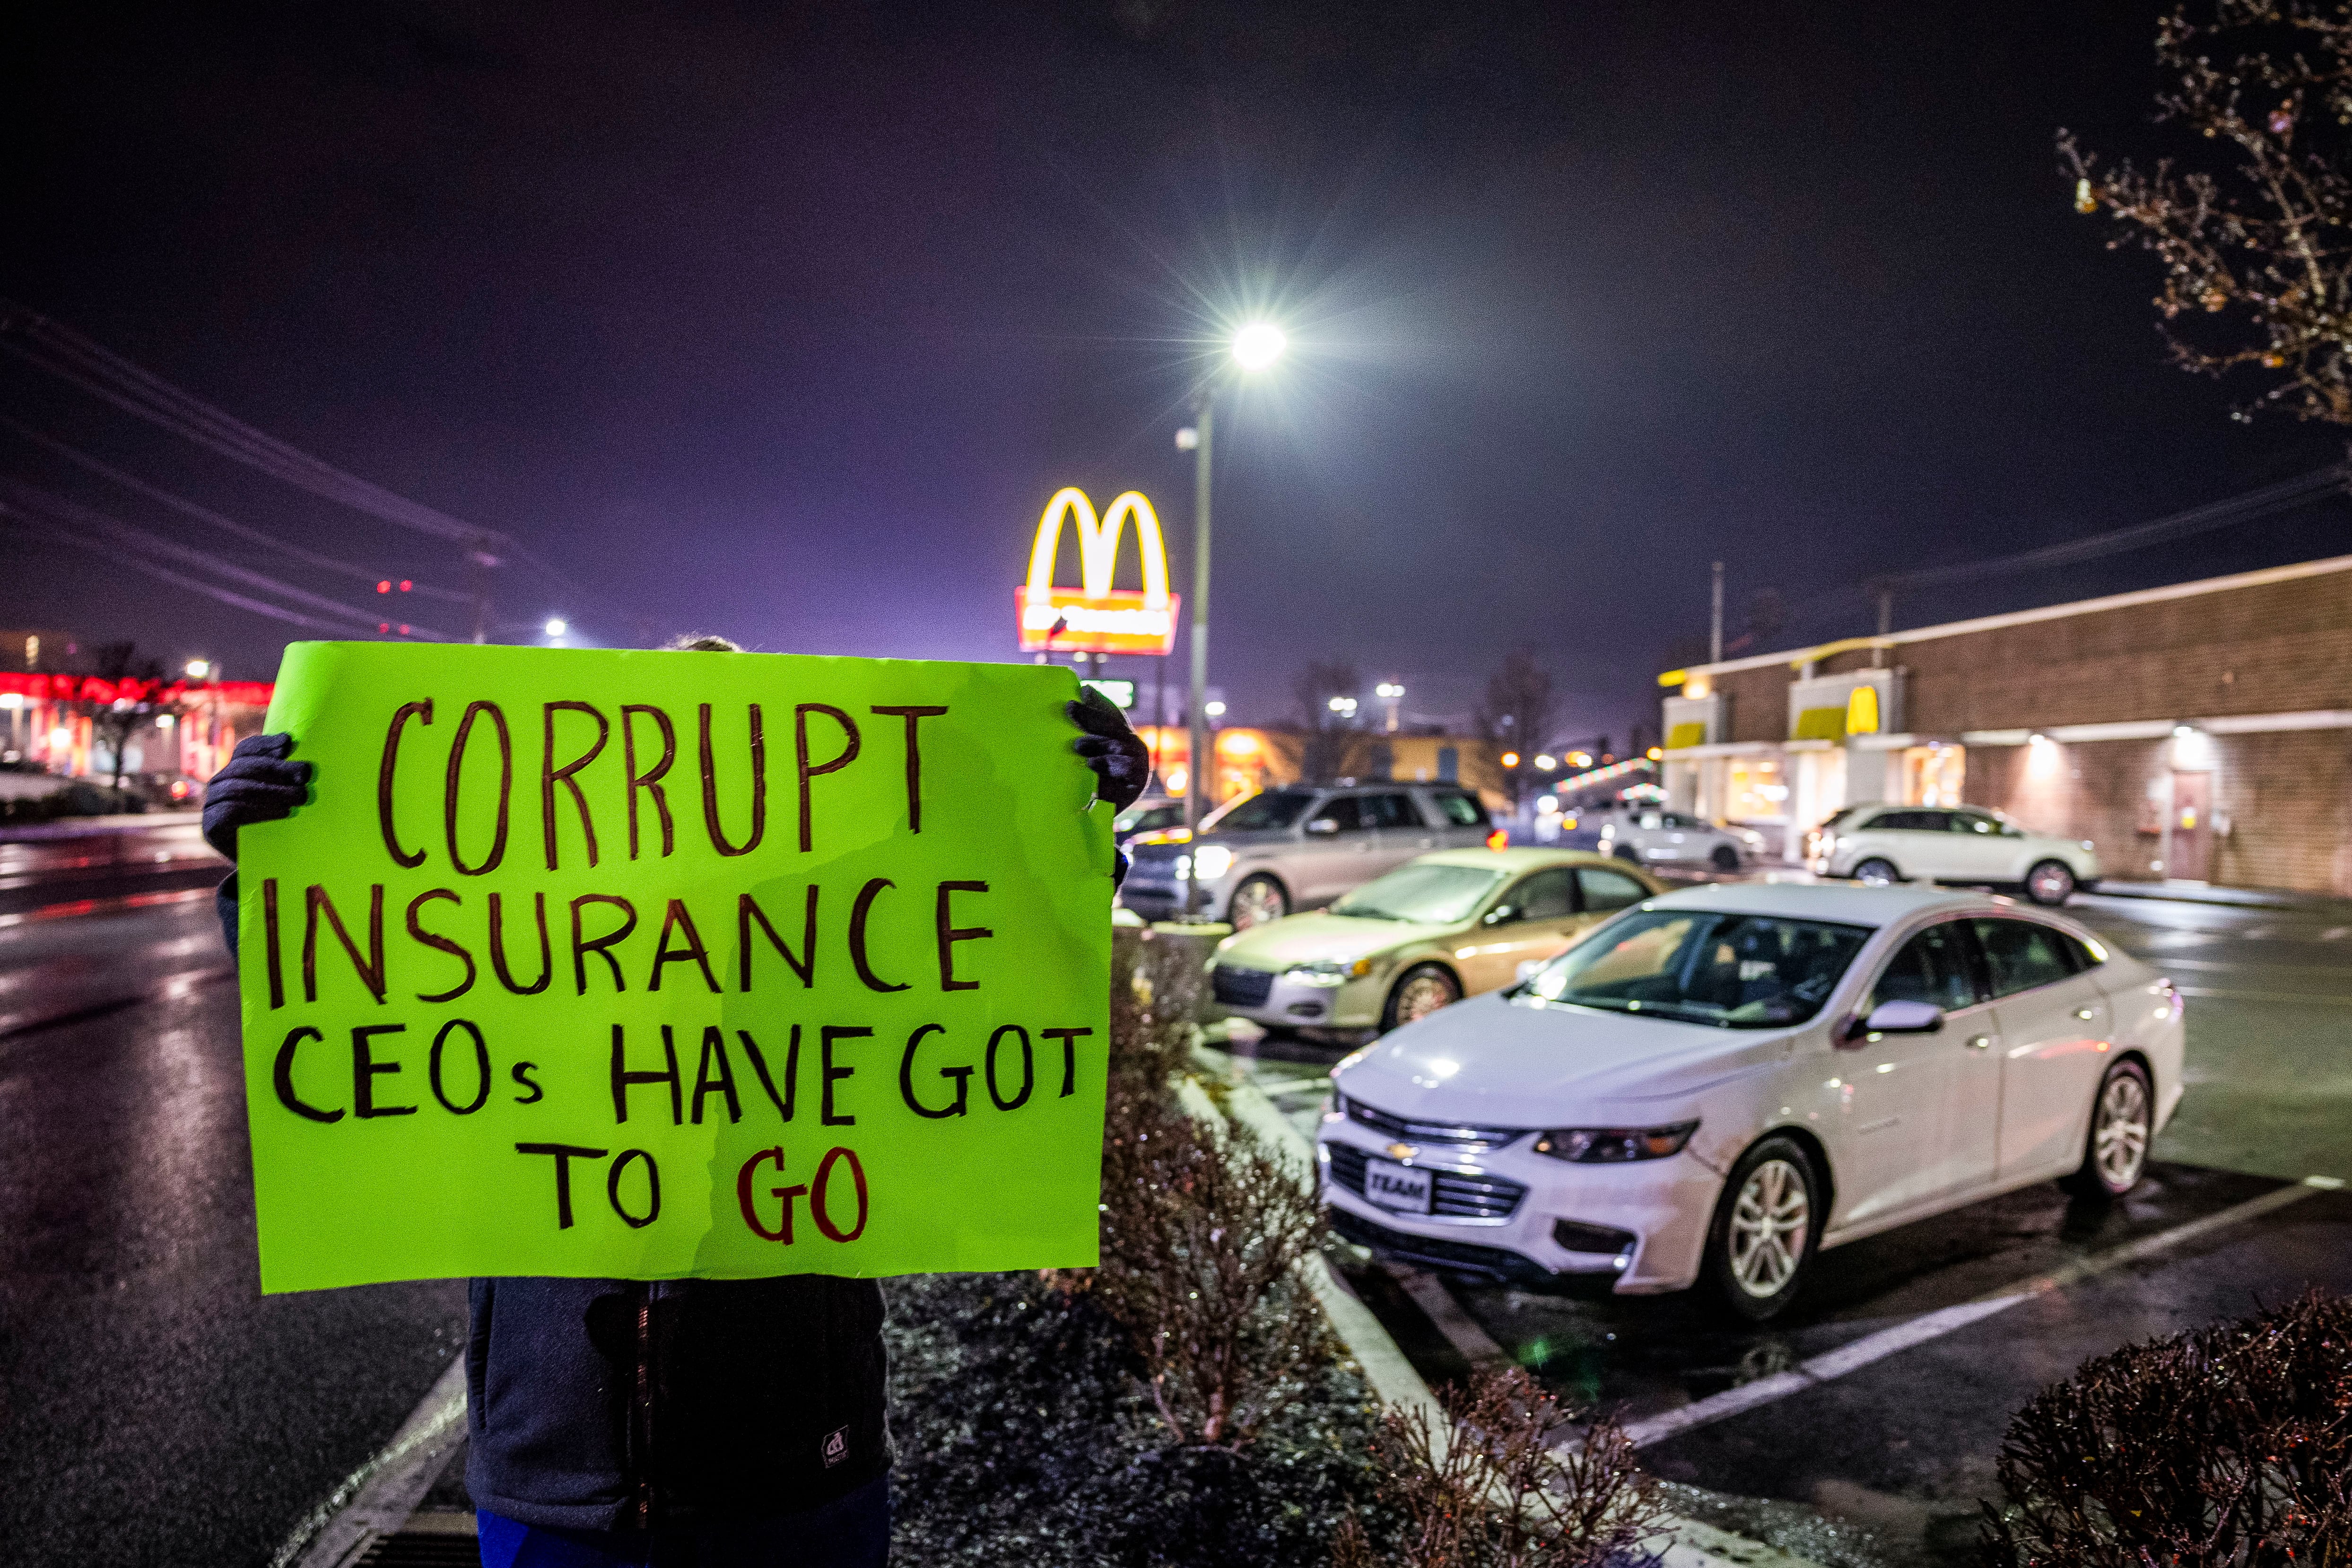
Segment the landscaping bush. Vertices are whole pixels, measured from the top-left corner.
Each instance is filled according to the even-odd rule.
[[[1479,1371],[1467,1386],[1449,1385],[1440,1392],[1448,1420],[1437,1423],[1425,1410],[1387,1412],[1381,1424],[1376,1452],[1403,1520],[1391,1548],[1382,1552],[1360,1519],[1345,1521],[1335,1541],[1333,1568],[1588,1568],[1629,1558],[1668,1521],[1651,1479],[1639,1469],[1633,1443],[1612,1418],[1596,1415],[1579,1435],[1570,1412],[1521,1368]]]
[[[2352,1563],[2352,1302],[2314,1292],[2282,1309],[2142,1344],[2086,1363],[2072,1378],[2045,1391],[2013,1418],[1998,1463],[2007,1509],[1986,1508],[1985,1558],[2000,1568],[2285,1568]]]
[[[1297,1268],[1316,1254],[1323,1229],[1316,1197],[1281,1157],[1244,1127],[1211,1125],[1150,1098],[1130,1098],[1106,1141],[1103,1194],[1103,1254],[1096,1289],[1104,1304],[1131,1334],[1155,1406],[1176,1441],[1236,1447],[1248,1442],[1270,1409],[1292,1395],[1311,1367],[1339,1353],[1319,1308],[1297,1279]]]
[[[919,1277],[891,1282],[888,1329],[894,1447],[894,1561],[924,1568],[1234,1568],[1324,1562],[1341,1519],[1373,1497],[1371,1394],[1350,1367],[1320,1363],[1294,1383],[1294,1396],[1269,1414],[1246,1449],[1172,1443],[1143,1383],[1130,1337],[1090,1291],[1065,1291],[1034,1274]]]

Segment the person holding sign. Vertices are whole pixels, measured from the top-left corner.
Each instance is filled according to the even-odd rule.
[[[1044,789],[1068,752],[1007,752],[1018,720],[958,731],[948,702],[868,696],[873,805],[820,795],[858,749],[849,689],[943,671],[977,713],[1016,713],[1050,676],[992,667],[765,658],[756,698],[799,726],[772,790],[762,773],[761,707],[750,707],[749,773],[714,767],[713,700],[699,703],[700,822],[691,777],[697,696],[722,697],[762,655],[708,678],[643,654],[550,653],[548,650],[294,647],[279,686],[298,720],[279,724],[357,757],[347,738],[363,722],[382,760],[367,782],[294,755],[294,736],[247,738],[206,795],[204,830],[219,852],[238,860],[238,832],[283,822],[253,847],[242,900],[234,872],[223,888],[223,920],[233,955],[242,935],[267,956],[267,977],[248,966],[244,991],[266,1290],[435,1275],[433,1258],[489,1265],[470,1285],[468,1479],[486,1567],[880,1565],[887,1555],[889,1463],[878,1273],[1010,1266],[968,1231],[892,1242],[872,1266],[812,1259],[805,1246],[870,1246],[867,1172],[886,1128],[1016,1138],[1029,1122],[1088,1104],[1099,1149],[1099,1084],[1090,1103],[1076,1089],[1077,1041],[1096,1032],[1063,1016],[999,1026],[968,1066],[955,1006],[1002,1008],[972,976],[994,973],[982,954],[1056,932],[1087,944],[1083,899],[1026,931],[1009,881],[946,868],[920,901],[856,856],[892,853],[895,830],[935,858],[1000,826],[965,800],[921,793],[926,755],[1015,804],[1025,773]],[[622,842],[608,816],[600,875],[654,876],[706,824],[716,866],[847,866],[853,908],[827,931],[845,932],[846,953],[816,954],[820,897],[851,900],[806,880],[807,935],[776,917],[782,885],[745,871],[738,966],[719,937],[704,882],[682,881],[667,915],[635,884],[554,879],[599,864],[596,801],[625,800]],[[404,1150],[450,1142],[489,1122],[485,1107],[520,1127],[550,1106],[606,1105],[595,1145],[529,1134],[496,1143],[497,1181],[421,1166]],[[1142,794],[1147,750],[1112,704],[1090,689],[1066,708],[1097,797],[1115,812]],[[915,1010],[873,1025],[792,1023],[788,1038],[756,1007],[793,1002],[812,984],[812,967],[871,1006]],[[677,1028],[665,1011],[610,1023],[609,1095],[597,1037],[569,1023],[534,1040],[528,1020],[604,1007],[700,1006],[744,1027]],[[478,1238],[513,1235],[515,1251],[542,1268],[572,1258],[645,1259],[643,1278],[499,1275]],[[536,676],[604,658],[604,685],[517,686],[495,700],[448,682],[496,659]],[[301,815],[363,820],[302,853],[351,854],[373,889],[286,858]],[[352,1251],[341,1234],[414,1201],[441,1217],[369,1245],[405,1248],[393,1262]],[[319,672],[383,663],[412,694],[382,712]],[[497,810],[459,804],[470,740],[489,749]],[[488,963],[457,919],[488,904]],[[408,996],[471,1010],[468,1018],[398,1011]],[[520,886],[488,873],[509,852],[539,882]],[[846,848],[823,843],[814,803],[825,801]],[[460,1192],[478,1212],[430,1210],[435,1192]],[[874,1165],[877,1210],[905,1173]],[[778,682],[833,681],[795,706]],[[1039,864],[1079,864],[1075,837]],[[673,648],[740,652],[706,637]]]

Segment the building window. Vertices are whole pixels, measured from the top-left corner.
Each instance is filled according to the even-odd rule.
[[[1937,744],[1906,749],[1902,756],[1903,804],[1931,806],[1956,806],[1961,804],[1966,771],[1965,747]]]
[[[1728,768],[1723,816],[1730,821],[1774,821],[1787,818],[1789,790],[1780,758],[1773,756],[1731,758]]]

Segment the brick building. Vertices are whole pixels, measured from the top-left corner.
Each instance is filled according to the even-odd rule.
[[[1664,705],[1664,782],[1672,801],[1702,815],[1780,832],[1793,858],[1806,830],[1844,803],[1879,801],[1999,808],[2029,828],[2092,840],[2110,876],[2352,893],[2352,555],[1671,671]]]

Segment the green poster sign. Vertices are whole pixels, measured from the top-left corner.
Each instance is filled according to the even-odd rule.
[[[268,721],[317,771],[311,803],[241,835],[240,984],[264,1290],[475,1275],[750,1278],[801,1272],[864,1276],[1093,1264],[1105,1087],[1112,847],[1062,706],[1076,690],[1066,668],[753,655],[309,643],[288,648]]]

